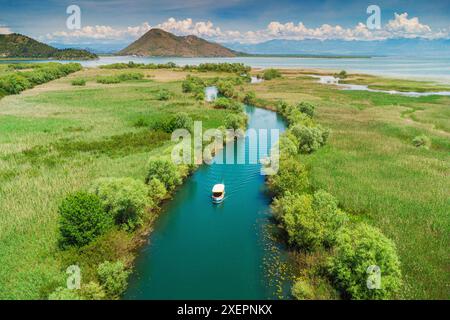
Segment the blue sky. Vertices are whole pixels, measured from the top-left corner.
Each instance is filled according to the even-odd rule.
[[[17,32],[35,37],[47,42],[57,42],[87,43],[96,41],[113,42],[126,42],[134,39],[152,27],[160,27],[180,35],[190,33],[221,42],[258,42],[278,38],[299,39],[310,38],[327,39],[332,38],[348,40],[356,39],[373,40],[394,37],[448,38],[450,27],[450,1],[428,1],[418,0],[414,1],[394,0],[389,1],[329,0],[302,1],[298,0],[232,0],[222,1],[200,0],[183,1],[177,0],[94,0],[46,0],[42,1],[24,0],[0,0],[0,33]],[[367,18],[366,9],[369,4],[377,4],[381,9],[383,30],[373,33],[363,28]],[[81,25],[82,29],[74,32],[66,28],[66,7],[73,4],[78,5],[81,9]]]

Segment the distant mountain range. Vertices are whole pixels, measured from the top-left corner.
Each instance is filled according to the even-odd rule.
[[[376,56],[398,55],[409,56],[418,55],[437,56],[450,55],[450,39],[437,40],[415,39],[390,39],[381,41],[368,41],[318,40],[275,40],[254,44],[229,43],[225,45],[234,50],[246,53],[276,55],[276,54],[291,55],[353,55]]]
[[[209,42],[193,35],[185,36],[177,36],[171,33],[156,28],[149,31],[137,40],[124,49],[118,52],[117,55],[157,56],[184,57],[234,57],[238,55],[238,53],[215,43]]]
[[[0,34],[0,58],[40,58],[60,60],[89,60],[99,58],[96,54],[84,50],[67,48],[68,49],[59,49],[35,40],[29,37],[16,33],[6,35]]]

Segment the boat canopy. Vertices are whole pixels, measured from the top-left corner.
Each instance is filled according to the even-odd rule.
[[[223,193],[225,188],[224,184],[218,184],[214,185],[214,186],[212,190],[213,193]]]

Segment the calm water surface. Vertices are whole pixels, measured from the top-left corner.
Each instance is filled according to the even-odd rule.
[[[179,65],[195,65],[206,62],[239,62],[257,68],[271,68],[269,67],[297,69],[298,68],[317,68],[335,70],[345,70],[348,72],[359,72],[369,74],[416,79],[427,79],[450,83],[450,57],[446,56],[438,57],[408,57],[398,56],[376,57],[368,59],[349,59],[315,58],[275,57],[247,57],[225,58],[176,58],[150,57],[146,58],[142,57],[122,56],[118,57],[112,56],[104,56],[97,60],[91,61],[80,61],[81,64],[87,67],[95,67],[100,65],[123,62],[133,61],[137,63],[165,63],[171,61]],[[0,63],[11,63],[11,61],[0,61]]]
[[[131,277],[124,299],[260,299],[275,298],[277,284],[267,275],[269,271],[265,267],[267,261],[274,258],[272,249],[275,244],[266,235],[268,226],[272,223],[270,219],[270,199],[267,195],[264,176],[260,175],[260,164],[215,164],[201,166],[183,185],[163,210],[150,237],[149,242],[141,251],[136,263],[134,273]],[[276,129],[284,130],[285,126],[281,118],[274,112],[247,106],[246,111],[249,116],[249,128]],[[214,184],[222,182],[226,185],[226,199],[221,205],[214,205],[211,201],[211,190]],[[248,140],[245,148],[239,144],[231,144],[215,157],[223,157],[229,148],[236,147],[235,157],[248,157]]]

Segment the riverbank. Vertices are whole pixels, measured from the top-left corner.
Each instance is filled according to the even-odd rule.
[[[281,98],[294,106],[299,100],[316,105],[318,123],[332,129],[328,145],[311,155],[304,155],[300,158],[310,173],[311,184],[314,190],[323,189],[336,196],[342,208],[357,218],[381,229],[389,238],[393,239],[399,251],[404,280],[400,298],[445,298],[445,285],[448,281],[445,258],[446,244],[445,231],[448,226],[446,214],[450,209],[445,201],[447,191],[450,187],[445,173],[450,163],[448,138],[450,129],[449,98],[444,96],[412,97],[382,93],[347,91],[332,86],[319,84],[317,80],[302,73],[292,70],[283,74],[283,78],[245,87],[245,92],[253,91],[256,96],[255,105],[274,109]],[[432,141],[430,146],[416,147],[412,141],[422,134]],[[377,78],[378,82],[388,86],[394,80]],[[430,250],[434,252],[433,256],[429,255]]]
[[[188,73],[165,70],[132,70],[128,72],[142,72],[145,77],[140,80],[125,81],[115,84],[97,84],[98,77],[113,77],[125,71],[89,69],[26,91],[19,95],[7,96],[0,100],[0,117],[2,134],[0,140],[2,153],[1,166],[0,209],[5,213],[0,227],[1,246],[0,251],[0,261],[3,267],[0,272],[0,299],[45,299],[56,287],[65,285],[65,270],[70,263],[80,264],[85,280],[89,281],[96,276],[96,265],[106,260],[123,259],[128,265],[133,260],[133,248],[141,237],[134,238],[129,233],[119,230],[105,236],[81,251],[62,253],[58,247],[59,235],[59,220],[58,207],[67,194],[89,188],[93,181],[106,177],[122,178],[127,176],[143,182],[147,174],[147,164],[150,159],[169,157],[173,145],[170,141],[170,134],[147,130],[156,121],[170,119],[180,112],[203,122],[204,129],[220,127],[228,111],[215,109],[181,92],[181,82]],[[82,78],[87,82],[83,87],[73,85],[71,81]],[[219,73],[211,73],[206,76],[219,76]],[[147,219],[146,227],[152,226]]]

